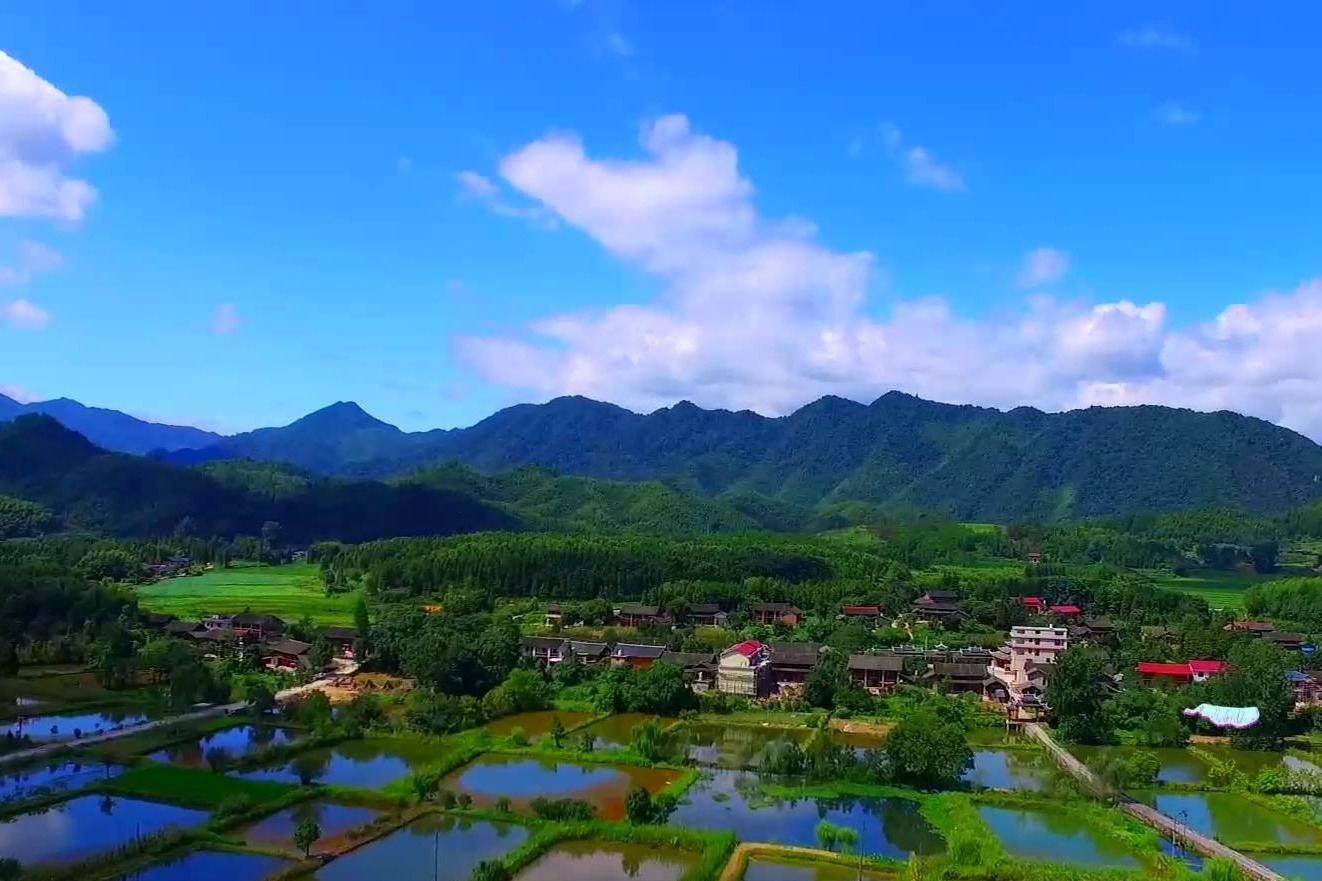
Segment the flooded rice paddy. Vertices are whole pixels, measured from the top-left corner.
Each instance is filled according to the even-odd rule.
[[[178,860],[151,866],[122,877],[119,881],[210,881],[217,878],[226,881],[259,881],[272,873],[289,865],[288,861],[261,854],[201,850],[192,852]]]
[[[19,815],[0,823],[0,857],[18,858],[24,865],[77,860],[116,847],[138,836],[150,835],[170,827],[190,827],[200,825],[209,819],[209,813],[154,802],[98,795],[85,795],[41,810]]]
[[[249,844],[268,845],[292,845],[295,830],[302,823],[309,820],[317,824],[321,833],[320,846],[352,829],[372,821],[381,813],[370,808],[346,805],[320,800],[314,800],[301,803],[266,817],[243,830],[239,835]],[[314,847],[314,851],[325,848]]]
[[[565,729],[571,728],[592,718],[591,714],[549,710],[514,714],[491,722],[484,727],[494,737],[507,737],[517,730],[521,731],[530,741],[538,739],[550,733],[554,718],[558,719]]]
[[[1322,831],[1304,822],[1272,811],[1231,793],[1219,792],[1187,793],[1150,792],[1133,794],[1135,798],[1152,806],[1178,823],[1227,844],[1244,843],[1271,843],[1283,845],[1322,845]]]
[[[697,854],[682,851],[621,844],[586,841],[562,842],[516,876],[516,881],[618,881],[623,878],[632,881],[677,881],[698,859]]]
[[[363,881],[368,878],[386,881],[409,881],[414,878],[432,881],[467,881],[478,862],[501,857],[523,844],[529,833],[523,826],[475,821],[447,816],[428,816],[331,862],[316,873],[316,881]]]
[[[617,820],[624,818],[624,800],[630,790],[641,785],[654,795],[679,778],[681,772],[658,769],[600,765],[584,765],[544,758],[532,758],[495,754],[486,754],[454,772],[443,781],[441,787],[456,794],[467,793],[478,807],[491,807],[502,797],[509,799],[515,807],[524,808],[535,798],[572,798],[585,800],[592,804],[602,819]]]
[[[367,739],[341,743],[333,747],[308,751],[292,759],[263,768],[237,773],[245,779],[300,783],[304,778],[319,784],[375,789],[407,775],[413,770],[439,758],[440,750],[429,744],[391,739]]]
[[[0,779],[0,803],[28,799],[49,793],[72,791],[102,780],[110,779],[123,771],[121,766],[103,762],[66,760],[46,763],[6,773]]]
[[[279,727],[259,725],[241,725],[168,746],[147,756],[150,760],[170,763],[181,767],[198,768],[207,767],[206,757],[208,752],[219,749],[224,751],[230,758],[239,758],[266,746],[289,743],[296,737],[291,730]]]
[[[695,723],[682,726],[678,734],[689,758],[701,765],[732,769],[758,767],[771,743],[783,741],[804,743],[812,736],[812,729],[804,727],[799,728],[729,725],[717,723]]]
[[[1101,866],[1138,867],[1138,861],[1125,847],[1107,838],[1072,816],[1040,810],[979,806],[977,811],[1011,855],[1027,859]]]

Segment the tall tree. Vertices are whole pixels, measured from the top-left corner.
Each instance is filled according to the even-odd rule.
[[[1102,685],[1104,672],[1100,659],[1088,650],[1077,646],[1068,649],[1056,659],[1045,697],[1053,724],[1066,740],[1084,744],[1098,744],[1108,741],[1110,733],[1107,726]]]

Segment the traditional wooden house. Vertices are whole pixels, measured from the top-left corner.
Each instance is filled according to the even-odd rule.
[[[360,645],[359,635],[354,628],[337,626],[329,626],[321,629],[320,635],[330,642],[336,657],[348,660],[352,660],[357,657]]]
[[[162,630],[166,635],[189,640],[195,639],[197,635],[206,632],[201,622],[180,620],[176,619],[167,623]]]
[[[578,657],[583,663],[591,665],[599,663],[607,659],[610,654],[610,649],[608,644],[604,642],[598,642],[570,640],[568,644],[569,652]]]
[[[765,625],[781,624],[788,627],[796,627],[804,613],[792,604],[780,602],[756,602],[749,607],[749,615],[753,623]]]
[[[520,640],[521,654],[525,659],[548,665],[560,662],[565,657],[566,639],[551,637],[535,637],[524,637]]]
[[[690,605],[684,621],[691,626],[713,626],[722,627],[726,625],[728,617],[718,604],[712,603]]]
[[[953,620],[966,617],[957,592],[946,590],[930,590],[916,600],[912,605],[912,611],[920,620],[931,623]]]
[[[638,669],[650,666],[659,658],[665,650],[664,646],[620,643],[613,648],[610,656],[612,664],[619,666],[627,666]]]
[[[661,613],[660,607],[635,604],[626,604],[614,610],[616,619],[621,626],[636,627],[645,624],[652,624],[661,623],[668,618]]]
[[[845,604],[840,606],[840,617],[848,622],[859,623],[869,626],[875,626],[880,620],[882,616],[882,609],[876,605],[849,605]]]
[[[715,687],[717,667],[716,657],[714,653],[664,651],[658,660],[675,664],[683,669],[685,678],[694,692],[703,692]]]
[[[899,685],[904,669],[904,657],[893,653],[883,654],[851,654],[848,661],[848,670],[851,683],[855,686],[866,690],[875,695],[887,693]]]
[[[262,655],[263,665],[271,669],[299,672],[311,671],[312,666],[309,656],[310,644],[298,640],[281,638],[270,642],[266,647]]]
[[[544,625],[549,628],[559,628],[563,623],[563,611],[561,606],[557,604],[547,605],[544,614]]]
[[[933,663],[919,678],[925,685],[936,686],[944,682],[950,694],[969,693],[983,694],[989,676],[987,667],[980,664],[958,663]]]
[[[1312,676],[1305,672],[1292,670],[1286,672],[1285,676],[1296,704],[1315,704],[1322,700],[1322,685]]]
[[[822,650],[818,643],[773,642],[768,644],[773,690],[780,692],[802,689]]]
[[[1262,635],[1262,639],[1272,643],[1279,647],[1288,651],[1298,651],[1304,643],[1304,638],[1302,634],[1293,632],[1273,630],[1273,631]]]
[[[284,635],[285,623],[275,615],[244,612],[233,616],[230,621],[230,628],[236,637],[249,641],[263,641],[269,639],[276,639]]]
[[[746,697],[764,697],[769,693],[771,686],[770,652],[764,644],[755,640],[747,640],[732,646],[720,654],[717,669],[717,687],[720,692]]]
[[[1230,632],[1245,632],[1253,634],[1260,635],[1274,631],[1275,627],[1271,622],[1248,620],[1234,621],[1224,625],[1223,630]]]

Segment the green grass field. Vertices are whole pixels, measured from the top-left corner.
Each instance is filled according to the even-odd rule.
[[[1180,591],[1201,597],[1213,608],[1238,609],[1243,608],[1244,594],[1248,588],[1279,576],[1208,570],[1200,570],[1188,576],[1181,577],[1164,570],[1142,570],[1154,583],[1163,588]]]
[[[138,589],[140,605],[149,611],[176,615],[184,619],[196,620],[209,613],[230,614],[247,610],[276,615],[290,622],[307,615],[320,624],[347,625],[352,624],[352,611],[357,595],[352,593],[326,596],[318,567],[309,563],[271,567],[250,567],[212,570],[200,576],[165,579]]]

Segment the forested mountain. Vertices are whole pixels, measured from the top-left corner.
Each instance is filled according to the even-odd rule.
[[[489,474],[534,464],[570,474],[627,481],[661,481],[673,488],[701,492],[764,523],[778,511],[789,522],[798,509],[929,512],[967,520],[1058,519],[1212,507],[1275,513],[1322,496],[1322,448],[1302,436],[1264,421],[1227,412],[1205,413],[1154,406],[1099,408],[1050,414],[1026,407],[1008,411],[934,403],[892,391],[869,406],[829,396],[778,419],[747,412],[707,411],[686,402],[645,415],[582,398],[560,398],[541,405],[512,406],[467,429],[408,434],[376,421],[353,405],[340,404],[281,429],[268,429],[227,439],[207,454],[284,460],[322,472],[377,477],[400,474],[427,465],[454,459]]]
[[[60,528],[123,536],[169,535],[179,528],[200,536],[257,535],[268,520],[281,523],[286,541],[298,543],[327,538],[355,541],[398,535],[430,535],[485,530],[523,528],[517,517],[464,493],[417,484],[396,485],[294,474],[282,466],[265,464],[227,465],[219,463],[206,469],[185,469],[145,458],[106,452],[47,416],[24,416],[0,427],[0,494],[37,503],[55,517]],[[41,512],[27,511],[24,518],[41,518]]]
[[[145,421],[115,410],[87,407],[77,401],[62,399],[22,404],[0,394],[0,422],[9,421],[26,414],[43,414],[51,416],[66,427],[81,434],[102,448],[141,455],[156,450],[172,450],[207,447],[221,441],[220,435],[192,427],[168,425]]]

